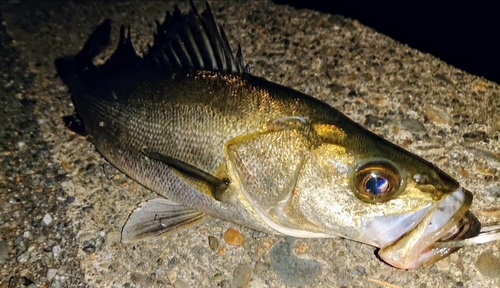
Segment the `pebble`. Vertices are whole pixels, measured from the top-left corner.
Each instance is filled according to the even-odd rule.
[[[65,281],[65,277],[63,276],[56,275],[54,278],[54,282],[53,280],[50,287],[52,288],[56,288],[63,287],[63,285]]]
[[[483,131],[471,131],[473,132],[468,132],[463,134],[463,136],[464,142],[469,143],[479,142],[485,140],[486,138],[486,133]]]
[[[287,285],[293,286],[295,287],[308,285],[315,280],[321,271],[321,264],[314,260],[303,259],[294,255],[291,245],[287,240],[274,245],[270,251],[271,266],[276,275]]]
[[[214,285],[212,286],[217,286],[217,284],[221,282],[223,279],[223,275],[220,273],[215,274],[211,279],[211,281]]]
[[[244,238],[242,234],[237,230],[233,228],[229,228],[225,233],[224,235],[224,239],[227,244],[232,245],[242,245]]]
[[[57,259],[60,255],[62,250],[60,246],[59,245],[55,245],[52,250],[52,252],[54,259]]]
[[[28,253],[27,251],[19,255],[16,259],[19,263],[24,263],[28,261],[30,257],[29,256],[29,251]]]
[[[111,231],[105,234],[105,244],[108,246],[112,246],[115,244],[120,242],[121,238],[121,234],[120,232],[115,230],[116,231]]]
[[[433,264],[437,267],[437,269],[440,271],[449,271],[450,269],[451,261],[450,257],[446,257],[440,260]]]
[[[58,269],[50,268],[47,271],[47,276],[46,276],[49,281],[50,281],[56,276],[57,270]]]
[[[224,246],[220,246],[217,252],[217,256],[221,256],[225,254],[225,251]]]
[[[30,231],[26,231],[23,233],[23,237],[27,239],[30,239],[32,235]]]
[[[17,143],[18,148],[19,150],[23,150],[26,145],[25,142],[20,141],[20,142]]]
[[[46,213],[43,218],[42,221],[42,225],[43,223],[46,227],[47,226],[51,224],[53,220],[52,216],[48,213]]]
[[[222,288],[227,288],[232,287],[230,280],[224,279],[226,280],[221,281],[220,286]]]
[[[238,288],[243,288],[248,287],[252,271],[250,267],[247,265],[240,265],[239,267],[234,270],[232,284],[233,282],[233,287]]]
[[[500,258],[493,255],[491,251],[485,251],[479,255],[474,263],[476,268],[482,275],[493,278],[500,278]]]
[[[375,95],[370,97],[369,96],[368,102],[373,105],[379,107],[386,107],[389,103],[385,96],[379,95]]]
[[[29,277],[31,273],[30,270],[26,269],[22,269],[19,273],[19,276],[24,277]]]
[[[88,254],[91,254],[95,252],[96,248],[96,246],[90,241],[84,241],[82,250]]]
[[[307,252],[309,248],[305,243],[299,243],[294,249],[294,253],[298,255],[299,255],[303,254]]]
[[[177,272],[172,270],[171,270],[167,272],[167,278],[170,282],[171,283],[172,283],[176,282],[177,278]]]
[[[212,251],[216,251],[219,246],[219,242],[217,238],[213,236],[209,235],[211,236],[208,236],[208,240],[209,246]]]
[[[6,260],[8,259],[9,246],[7,241],[1,240],[0,241],[0,263],[2,263]]]
[[[176,288],[189,288],[190,286],[185,282],[181,280],[176,280],[173,285]]]
[[[130,280],[134,282],[137,288],[138,287],[152,287],[154,282],[154,281],[152,278],[154,274],[152,274],[150,275],[137,272],[132,272],[130,276]]]
[[[425,114],[429,120],[435,124],[448,124],[450,120],[450,116],[443,110],[439,110],[429,106],[425,108]]]
[[[427,132],[423,124],[421,123],[417,120],[413,118],[407,118],[409,119],[405,119],[401,120],[401,126],[404,127],[404,130],[408,131],[413,134],[422,135],[426,133]]]

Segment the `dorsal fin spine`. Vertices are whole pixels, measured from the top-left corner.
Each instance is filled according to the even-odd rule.
[[[157,22],[157,30],[153,46],[149,47],[143,58],[147,62],[171,71],[182,69],[208,70],[236,74],[245,74],[247,70],[244,66],[241,48],[239,45],[235,56],[233,53],[223,27],[215,22],[212,11],[206,2],[206,8],[200,15],[192,1],[190,1],[191,10],[187,13],[183,14],[176,5],[172,14],[167,13],[165,19],[161,24]]]

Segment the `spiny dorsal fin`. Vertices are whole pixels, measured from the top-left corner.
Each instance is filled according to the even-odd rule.
[[[125,34],[125,27],[123,24],[120,28],[120,34],[117,47],[115,51],[112,55],[100,68],[105,71],[112,70],[119,71],[123,70],[130,69],[139,64],[141,60],[135,51],[131,40],[130,31],[130,27],[127,27],[127,31]]]
[[[206,3],[206,9],[200,15],[197,11],[192,1],[190,1],[191,9],[188,13],[183,14],[176,5],[172,14],[168,12],[163,23],[157,22],[157,31],[154,38],[154,43],[144,55],[144,59],[150,63],[157,65],[168,70],[183,69],[194,69],[226,72],[236,74],[243,74],[248,73],[248,68],[244,67],[242,54],[240,45],[234,57],[227,38],[222,27],[216,24],[214,17],[208,3]]]

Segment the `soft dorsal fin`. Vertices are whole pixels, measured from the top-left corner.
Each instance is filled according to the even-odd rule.
[[[190,1],[191,9],[187,14],[183,14],[176,5],[172,14],[168,12],[163,23],[157,22],[157,31],[154,38],[154,43],[144,55],[144,59],[150,63],[171,71],[179,69],[189,69],[206,70],[224,72],[235,74],[243,74],[248,73],[248,68],[244,67],[240,45],[234,57],[227,38],[222,27],[216,24],[214,17],[208,3],[206,3],[206,9],[200,15],[197,11],[192,1]]]

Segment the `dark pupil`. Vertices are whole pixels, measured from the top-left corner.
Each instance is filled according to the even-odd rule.
[[[373,175],[366,181],[365,186],[366,190],[370,193],[376,195],[385,193],[388,190],[389,186],[388,180],[384,178],[377,176]]]

